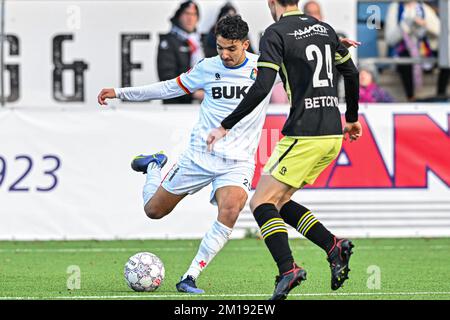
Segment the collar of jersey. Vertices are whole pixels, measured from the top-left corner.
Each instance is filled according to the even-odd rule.
[[[243,63],[242,63],[239,65],[233,67],[229,67],[225,65],[222,65],[226,68],[229,69],[238,69],[245,66],[247,63],[249,59],[248,58],[247,56],[246,58]]]
[[[294,10],[296,11],[291,11],[285,12],[282,16],[282,17],[293,16],[298,15],[302,15],[303,13],[303,12],[299,10]]]

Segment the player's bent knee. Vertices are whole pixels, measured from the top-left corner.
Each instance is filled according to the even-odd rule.
[[[148,218],[153,219],[160,219],[164,216],[159,212],[155,210],[151,209],[144,208],[146,209],[144,209],[146,214]]]
[[[158,208],[157,206],[146,205],[144,209],[145,212],[148,218],[153,219],[160,219],[167,215],[171,211],[163,210],[162,208]]]
[[[230,227],[234,226],[235,222],[236,222],[241,211],[240,207],[235,206],[234,207],[222,208],[219,209],[220,213],[220,220],[226,225]]]
[[[238,206],[235,206],[233,207],[220,208],[219,210],[221,215],[228,217],[237,217],[239,214],[241,210]]]

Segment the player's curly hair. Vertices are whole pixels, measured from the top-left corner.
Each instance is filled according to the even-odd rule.
[[[249,29],[247,22],[244,21],[240,15],[236,15],[232,16],[227,15],[219,20],[216,25],[215,32],[216,37],[221,36],[226,39],[233,40],[246,40],[248,35]]]

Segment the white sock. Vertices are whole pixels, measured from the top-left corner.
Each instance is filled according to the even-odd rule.
[[[148,202],[153,196],[157,190],[161,183],[161,170],[159,166],[155,163],[150,163],[147,168],[147,173],[146,180],[145,184],[143,188],[143,193],[144,207]]]
[[[224,225],[218,221],[215,221],[210,230],[206,233],[201,242],[199,249],[188,270],[183,276],[182,279],[184,279],[189,275],[196,279],[197,279],[200,274],[212,260],[220,250],[221,250],[228,240],[233,230]]]

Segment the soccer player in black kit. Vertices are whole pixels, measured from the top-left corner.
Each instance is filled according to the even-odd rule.
[[[358,119],[359,75],[348,51],[340,42],[336,33],[331,26],[299,11],[298,0],[267,0],[273,17],[276,22],[267,28],[260,42],[260,57],[258,61],[258,77],[245,98],[233,112],[221,122],[222,126],[211,131],[207,140],[210,150],[217,141],[226,135],[230,129],[253,110],[269,93],[279,72],[291,103],[290,113],[282,131],[284,137],[278,143],[265,167],[255,192],[250,202],[250,207],[261,230],[261,234],[279,269],[272,300],[284,300],[290,291],[306,279],[306,271],[295,263],[289,246],[286,222],[326,252],[331,271],[331,288],[336,291],[348,277],[349,263],[353,245],[350,240],[336,237],[322,225],[308,209],[290,199],[292,195],[307,184],[313,184],[317,177],[339,154],[343,140],[348,135],[351,141],[357,140],[363,133]],[[337,85],[337,72],[341,73],[344,79],[347,109],[345,115],[346,123],[342,130],[341,116],[338,108]]]

